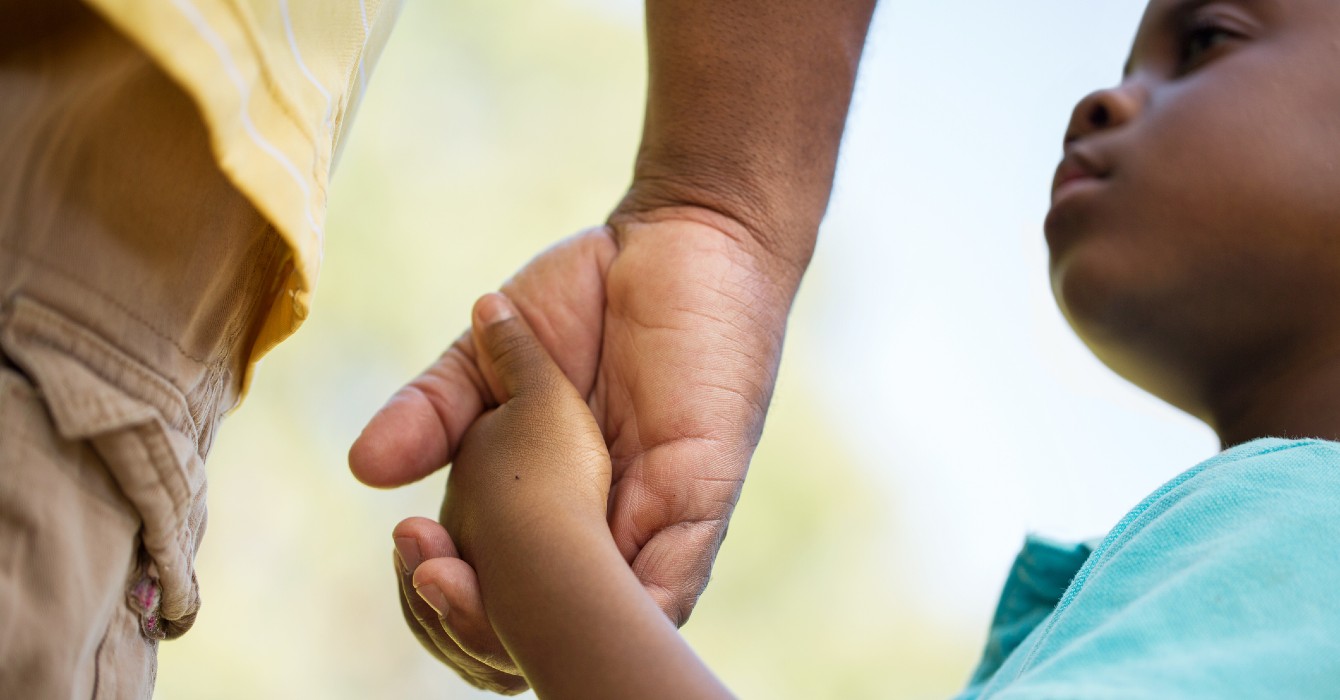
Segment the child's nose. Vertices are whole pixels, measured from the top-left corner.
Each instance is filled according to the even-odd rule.
[[[1095,91],[1084,97],[1076,106],[1066,133],[1064,143],[1068,145],[1073,142],[1099,132],[1117,128],[1128,123],[1138,116],[1142,103],[1133,86],[1124,83],[1118,86]]]

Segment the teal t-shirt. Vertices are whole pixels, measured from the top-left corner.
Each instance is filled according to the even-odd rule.
[[[1340,442],[1262,438],[1229,449],[1174,478],[1129,512],[1101,542],[1068,546],[1029,537],[1008,577],[980,665],[958,700],[1141,698],[1340,698]]]

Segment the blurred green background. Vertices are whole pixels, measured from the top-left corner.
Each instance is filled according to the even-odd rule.
[[[710,586],[683,633],[733,690],[747,698],[942,698],[962,687],[979,653],[997,591],[1024,531],[1040,528],[1071,537],[1099,535],[1145,492],[1210,450],[1207,432],[1104,372],[1068,333],[1048,297],[1040,222],[1069,104],[1117,73],[1142,3],[1126,0],[1087,10],[1036,0],[1009,5],[982,0],[965,3],[884,3],[872,34],[830,216],[794,313],[770,418]],[[405,628],[396,598],[389,531],[402,517],[437,513],[445,474],[393,492],[368,490],[348,475],[344,453],[374,410],[463,330],[472,303],[549,243],[601,220],[627,186],[640,127],[645,78],[640,3],[635,0],[408,1],[358,114],[333,182],[324,267],[311,320],[261,364],[249,401],[223,427],[210,463],[210,523],[198,564],[205,606],[191,634],[161,647],[159,698],[450,698],[479,696],[422,651]],[[1139,431],[1142,441],[1104,439],[1088,428]]]

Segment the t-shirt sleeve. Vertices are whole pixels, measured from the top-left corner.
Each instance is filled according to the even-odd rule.
[[[1235,461],[1208,462],[1165,486],[1123,519],[1085,564],[1055,608],[1009,656],[995,674],[976,687],[978,697],[995,699],[1182,698],[1340,698],[1340,445],[1318,441],[1291,442]]]

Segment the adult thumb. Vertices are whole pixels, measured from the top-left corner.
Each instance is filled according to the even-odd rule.
[[[546,390],[559,382],[567,382],[564,375],[509,299],[500,292],[483,295],[475,304],[472,315],[472,338],[477,351],[477,361],[496,403],[501,404],[517,396]]]

